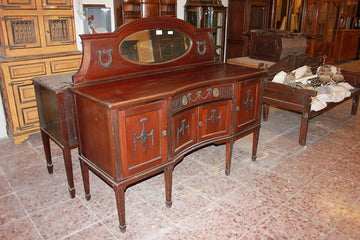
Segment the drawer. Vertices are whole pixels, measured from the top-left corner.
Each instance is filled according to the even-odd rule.
[[[197,89],[185,92],[174,97],[172,103],[172,113],[179,111],[183,109],[203,103],[212,101],[217,100],[228,99],[232,98],[233,94],[233,84],[223,84],[221,85],[216,85],[209,87],[197,88]]]
[[[80,56],[79,58],[68,59],[58,60],[54,60],[50,62],[51,70],[52,73],[58,73],[74,71],[78,71],[78,70],[80,67],[82,60]]]
[[[16,100],[18,100],[18,104],[21,104],[34,103],[36,99],[35,94],[34,88],[31,80],[26,80],[28,81],[20,81],[12,82],[11,84],[13,88],[13,92]]]
[[[23,108],[21,110],[23,121],[23,125],[24,127],[31,124],[31,125],[34,124],[38,125],[38,120],[39,122],[37,108],[35,105],[35,107]],[[20,118],[21,120],[21,117]]]
[[[21,65],[17,65],[9,66],[10,77],[13,79],[16,79],[20,78],[37,76],[46,75],[46,66],[44,62],[38,62],[40,63],[25,64]]]

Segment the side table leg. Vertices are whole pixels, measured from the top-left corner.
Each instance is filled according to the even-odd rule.
[[[53,166],[51,156],[50,143],[49,136],[42,130],[41,129],[41,134],[43,145],[45,156],[47,164],[47,168],[50,175],[51,174],[53,173]]]
[[[66,168],[66,172],[68,184],[68,187],[71,198],[74,198],[75,196],[75,190],[74,185],[73,174],[72,163],[71,150],[69,146],[64,146],[63,152],[65,168]]]
[[[357,94],[353,96],[352,102],[352,106],[351,113],[352,115],[356,115],[357,114],[357,110],[359,101],[359,93],[360,92],[356,93]]]
[[[118,210],[119,226],[121,232],[125,232],[126,231],[125,214],[125,187],[121,186],[114,188],[116,198],[117,210]]]
[[[91,196],[90,191],[89,174],[89,170],[87,165],[80,159],[80,163],[82,175],[84,187],[85,195],[86,200],[90,200]]]

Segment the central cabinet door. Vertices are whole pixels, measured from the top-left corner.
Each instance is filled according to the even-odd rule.
[[[259,121],[259,110],[260,102],[259,104],[260,99],[261,79],[257,78],[258,79],[253,79],[246,81],[238,83],[237,89],[237,93],[235,121],[235,131],[237,132],[243,130]]]
[[[119,112],[119,124],[121,151],[121,156],[123,177],[131,176],[139,172],[159,165],[166,162],[167,150],[166,110],[166,100],[129,109]]]
[[[198,142],[199,142],[230,134],[231,112],[231,100],[227,100],[225,101],[221,101],[205,104],[195,107],[189,109],[176,114],[172,119],[172,130],[173,154],[176,154]]]

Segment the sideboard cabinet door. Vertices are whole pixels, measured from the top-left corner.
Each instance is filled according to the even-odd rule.
[[[125,178],[147,169],[158,166],[166,162],[167,150],[167,141],[166,114],[166,100],[129,109],[118,112],[119,128],[119,140],[121,147],[121,156],[123,176]]]
[[[173,145],[172,150],[174,155],[191,146],[197,142],[197,125],[198,119],[197,108],[192,108],[185,111],[179,113],[175,115],[172,119],[172,143]]]
[[[237,102],[236,104],[235,131],[240,131],[256,123],[259,119],[259,110],[260,102],[259,104],[260,99],[261,79],[253,79],[243,82],[239,83],[237,87]]]
[[[199,109],[199,141],[203,141],[208,139],[212,139],[221,136],[227,135],[230,133],[231,119],[231,99],[226,101],[222,101],[200,106]]]

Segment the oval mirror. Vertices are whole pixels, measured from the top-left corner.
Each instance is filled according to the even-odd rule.
[[[176,30],[164,28],[159,28],[155,29],[148,29],[139,31],[131,34],[121,41],[119,48],[120,55],[126,59],[133,62],[150,64],[153,63],[159,63],[173,60],[185,54],[190,48],[192,43],[190,38],[184,33]]]

